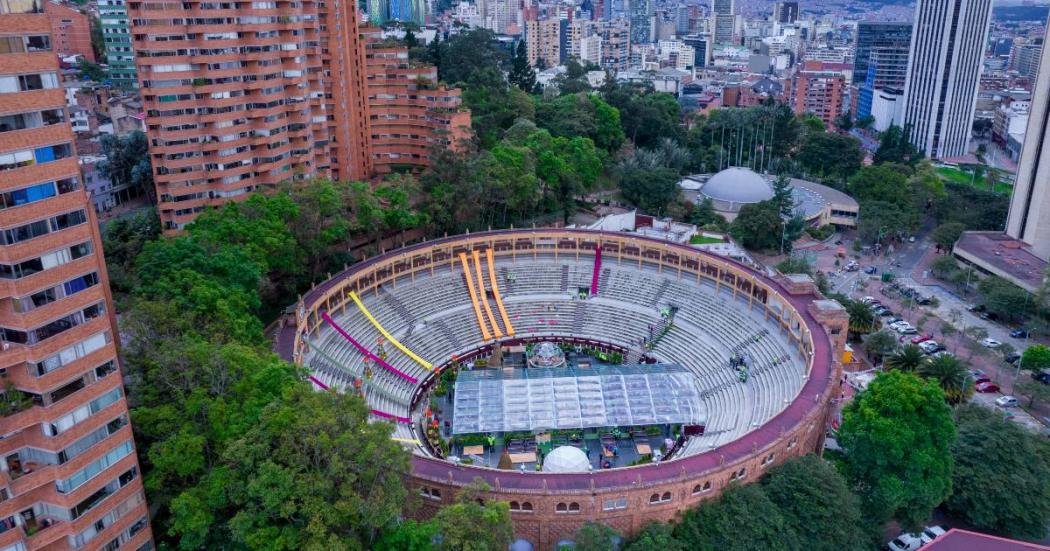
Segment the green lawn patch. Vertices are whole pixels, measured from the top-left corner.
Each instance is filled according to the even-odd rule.
[[[948,167],[937,167],[936,171],[943,180],[963,185],[974,187],[985,190],[989,189],[984,176],[975,180],[972,172],[967,170]],[[994,187],[994,192],[1006,195],[1010,195],[1012,191],[1012,185],[1004,181],[1004,179],[1001,172],[1000,180]]]
[[[724,243],[723,239],[719,238],[710,237],[702,235],[694,235],[690,240],[690,244],[694,244],[699,245],[705,244]]]

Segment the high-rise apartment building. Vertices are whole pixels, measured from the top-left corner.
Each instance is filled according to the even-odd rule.
[[[137,89],[138,85],[135,64],[135,58],[132,47],[130,27],[125,0],[98,0],[98,6],[108,68],[108,75],[113,85],[125,90]]]
[[[558,66],[561,62],[561,20],[552,18],[525,20],[525,33],[524,37],[528,61],[534,67],[541,65],[548,68]]]
[[[45,9],[50,19],[53,42],[52,46],[55,53],[61,56],[79,55],[91,62],[95,62],[96,58],[91,43],[91,36],[90,21],[87,15],[72,7],[56,2],[50,1],[45,4]]]
[[[0,434],[0,548],[7,550],[80,549],[123,549],[143,551],[152,549],[148,511],[138,466],[115,344],[118,335],[97,223],[80,175],[48,18],[41,0],[1,0],[0,23],[7,48],[0,55],[0,278],[5,282],[0,295]]]
[[[854,116],[859,119],[870,115],[876,89],[892,88],[903,89],[906,77],[912,29],[911,23],[862,21],[858,23],[853,77],[857,94],[857,108]]]
[[[933,158],[948,158],[965,154],[968,148],[991,13],[991,0],[918,0],[908,59],[908,72],[905,85],[902,125],[909,130],[911,141],[927,156]]]
[[[1044,49],[1041,55],[1035,84],[1029,106],[1028,122],[1017,171],[1006,228],[1007,235],[1023,242],[1030,247],[1033,253],[1044,261],[1050,260],[1050,138],[1050,61],[1050,54]]]
[[[655,41],[656,29],[656,20],[654,8],[654,4],[652,0],[631,0],[631,7],[630,24],[631,44],[646,44]]]
[[[374,25],[382,25],[388,21],[396,21],[413,23],[420,25],[425,24],[426,9],[424,0],[368,0],[368,19]]]
[[[1037,78],[1041,54],[1043,47],[1043,43],[1042,38],[1032,42],[1017,46],[1013,53],[1013,68],[1020,74],[1034,80]]]
[[[460,89],[447,89],[439,83],[436,67],[409,62],[408,49],[404,46],[391,44],[381,39],[381,30],[376,27],[362,30],[366,40],[366,65],[367,97],[369,108],[369,125],[374,171],[380,174],[429,166],[431,149],[441,145],[456,149],[470,137],[470,112],[461,106]]]
[[[359,33],[356,4],[307,0],[293,2],[254,1],[245,9],[236,4],[193,2],[176,4],[147,0],[128,3],[138,75],[146,119],[161,221],[165,231],[177,231],[208,207],[247,197],[253,190],[270,188],[284,181],[322,176],[338,179],[363,179],[372,173],[365,89],[364,50]]]
[[[819,117],[828,128],[835,126],[835,120],[843,111],[843,100],[846,82],[845,76],[841,71],[827,68],[823,62],[817,61],[807,61],[788,83],[790,88],[786,92],[793,110],[797,113],[808,113]]]
[[[774,6],[773,15],[773,21],[777,23],[786,24],[794,23],[798,19],[799,11],[799,3],[796,1],[787,1],[783,2],[776,2]]]
[[[734,38],[736,33],[736,19],[735,0],[712,0],[712,30],[715,43],[720,44],[726,44],[734,42]]]
[[[595,32],[602,38],[602,61],[600,65],[604,69],[615,71],[627,71],[630,59],[630,23],[625,19],[615,19],[608,21],[601,21]]]

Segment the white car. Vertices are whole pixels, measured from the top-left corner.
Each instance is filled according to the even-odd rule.
[[[1001,342],[991,338],[985,338],[980,341],[981,345],[987,348],[998,348],[1002,344]]]
[[[887,548],[893,551],[914,551],[920,548],[923,544],[921,537],[915,534],[905,532],[900,534],[898,537],[892,540],[887,544]]]
[[[947,530],[943,527],[934,525],[936,526],[929,526],[925,527],[920,535],[922,545],[928,544],[937,538],[945,534]]]
[[[1019,402],[1017,398],[1012,396],[1001,396],[994,401],[996,405],[1004,408],[1015,407],[1019,406]]]
[[[939,344],[935,341],[931,340],[927,340],[918,344],[919,348],[926,354],[931,354],[939,349]]]
[[[893,329],[899,333],[904,334],[911,332],[916,332],[913,326],[912,326],[907,322],[903,322],[894,325]]]
[[[861,299],[862,304],[867,304],[869,305],[877,301],[874,297],[870,296],[866,296]]]
[[[900,321],[896,321],[889,324],[889,327],[896,329],[901,326],[910,326],[909,322],[902,320],[898,320]]]

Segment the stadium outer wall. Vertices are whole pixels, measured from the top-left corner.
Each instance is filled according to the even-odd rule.
[[[706,278],[747,296],[792,335],[792,339],[811,357],[808,375],[798,396],[773,418],[742,437],[707,452],[657,464],[575,474],[527,473],[453,464],[437,458],[414,455],[405,482],[415,499],[412,516],[430,518],[442,506],[453,503],[458,490],[480,477],[492,488],[484,498],[510,502],[515,537],[527,540],[537,549],[553,549],[559,541],[572,538],[576,530],[587,521],[599,521],[628,536],[650,521],[670,521],[702,501],[718,496],[729,483],[756,481],[766,469],[795,456],[821,452],[834,398],[841,392],[841,360],[847,335],[848,316],[842,306],[821,296],[810,277],[797,275],[766,277],[738,263],[685,246],[630,234],[558,229],[496,231],[464,235],[423,242],[360,262],[308,291],[283,321],[276,335],[276,351],[287,359],[301,365],[306,347],[302,337],[320,329],[322,312],[346,309],[349,291],[374,292],[378,285],[396,290],[396,281],[447,266],[458,258],[458,253],[491,248],[497,257],[530,257],[538,254],[590,258],[599,244],[605,262],[646,264],[677,278]]]

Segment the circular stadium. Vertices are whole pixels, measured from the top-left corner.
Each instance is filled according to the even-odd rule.
[[[277,335],[277,352],[307,369],[316,388],[362,394],[375,420],[395,423],[394,438],[412,450],[412,470],[406,483],[420,498],[419,516],[428,516],[455,498],[456,491],[480,476],[491,487],[490,498],[509,502],[518,548],[549,549],[568,541],[585,521],[599,521],[629,535],[651,520],[667,521],[732,483],[758,479],[763,470],[789,457],[821,450],[833,396],[837,396],[848,316],[838,303],[823,299],[808,276],[766,276],[729,260],[690,247],[630,234],[581,230],[537,229],[484,232],[420,243],[362,261],[304,294]]]

